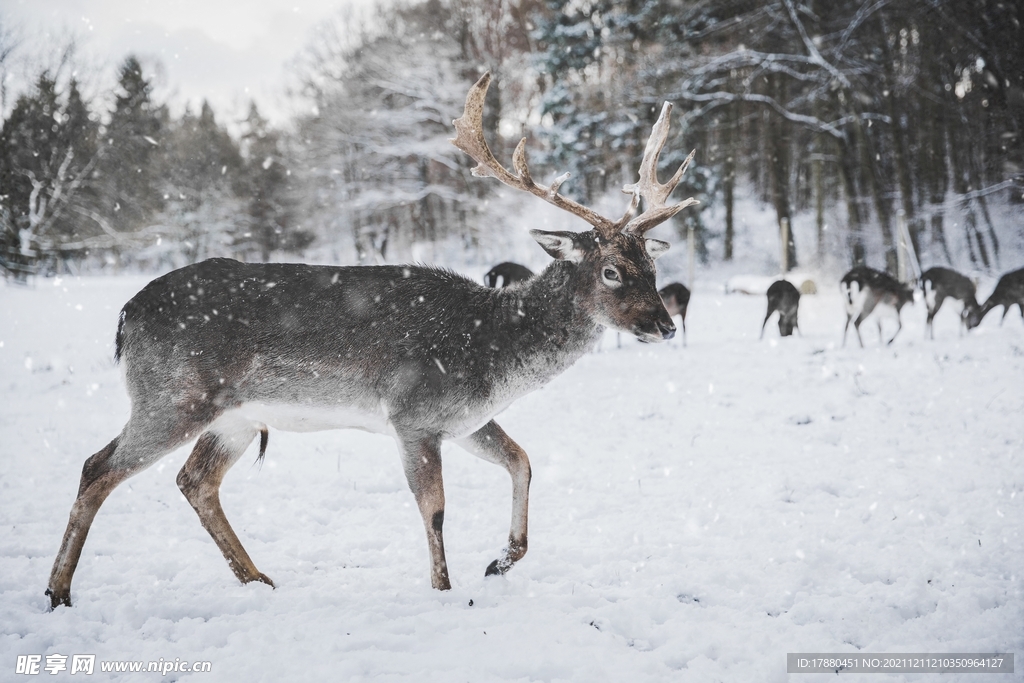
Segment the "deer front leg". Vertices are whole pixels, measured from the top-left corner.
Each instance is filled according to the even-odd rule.
[[[206,432],[200,436],[191,454],[177,476],[178,486],[197,513],[203,526],[209,533],[221,551],[233,572],[242,584],[259,581],[274,587],[273,581],[257,569],[227,520],[220,502],[219,489],[224,476],[228,470],[239,458],[258,432],[255,427],[247,425],[247,428],[233,430],[229,433]]]
[[[446,562],[442,532],[443,526],[445,501],[440,453],[440,439],[435,436],[413,435],[404,435],[399,434],[397,438],[408,483],[415,497],[425,528],[431,560],[431,585],[436,590],[450,590],[451,586]]]
[[[486,576],[506,573],[527,551],[528,544],[527,535],[529,489],[531,478],[531,469],[527,453],[517,444],[492,420],[483,427],[469,436],[459,440],[459,445],[482,459],[502,466],[509,472],[513,484],[512,507],[512,516],[508,547],[503,550],[502,556],[490,563],[485,572]]]
[[[887,343],[887,345],[891,345],[901,330],[902,326],[901,317],[897,311],[897,329],[896,331]]]

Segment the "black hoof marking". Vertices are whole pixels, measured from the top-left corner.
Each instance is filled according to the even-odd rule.
[[[487,568],[485,572],[485,577],[488,576],[500,575],[504,573],[499,567],[499,560],[493,560]]]

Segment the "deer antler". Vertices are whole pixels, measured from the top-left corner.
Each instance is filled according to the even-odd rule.
[[[667,140],[670,123],[671,103],[665,102],[646,145],[639,171],[639,182],[623,186],[623,192],[634,194],[631,206],[637,205],[641,197],[645,203],[645,211],[625,224],[624,231],[639,235],[644,233],[673,216],[684,208],[699,203],[695,198],[691,197],[675,205],[666,206],[665,202],[678,184],[695,155],[695,149],[691,152],[670,180],[665,184],[660,184],[657,179],[657,165],[660,154]]]
[[[474,175],[480,177],[493,177],[511,187],[529,192],[552,204],[581,218],[594,227],[605,239],[610,239],[620,228],[616,223],[577,203],[559,194],[558,190],[561,184],[571,176],[568,172],[556,178],[550,186],[544,187],[534,182],[529,172],[525,148],[526,138],[520,141],[513,155],[514,174],[505,169],[494,157],[483,137],[482,116],[485,96],[492,76],[487,71],[470,89],[467,95],[463,116],[453,121],[457,135],[449,141],[473,158],[479,164],[471,170]]]
[[[635,234],[641,235],[687,206],[698,203],[692,198],[671,207],[664,206],[665,201],[680,179],[693,154],[687,160],[667,185],[658,185],[656,177],[657,159],[667,139],[668,127],[667,113],[672,107],[667,102],[648,142],[640,171],[640,181],[623,189],[634,194],[633,198],[624,216],[618,221],[613,221],[576,202],[557,193],[561,184],[571,176],[567,172],[554,180],[550,186],[537,185],[529,173],[525,147],[526,138],[521,139],[513,155],[513,174],[497,161],[484,139],[482,119],[485,96],[492,76],[487,71],[468,91],[463,115],[453,121],[457,137],[448,140],[476,161],[478,165],[470,171],[476,177],[493,177],[513,188],[526,191],[553,205],[581,218],[594,227],[604,239],[609,240],[624,229]],[[642,197],[649,207],[639,216],[631,220]]]

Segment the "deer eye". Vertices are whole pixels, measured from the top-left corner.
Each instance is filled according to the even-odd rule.
[[[602,277],[606,284],[610,286],[617,286],[621,281],[618,272],[613,268],[609,267],[605,267],[602,272]]]

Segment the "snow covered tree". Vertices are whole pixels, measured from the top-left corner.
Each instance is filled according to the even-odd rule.
[[[154,158],[162,136],[167,116],[166,111],[151,101],[152,83],[144,74],[142,66],[137,57],[129,56],[120,67],[116,95],[109,122],[102,136],[103,155],[97,171],[103,197],[101,210],[115,230],[122,233],[131,232],[146,226],[153,213],[162,206],[162,196],[157,186],[157,178],[154,172]]]
[[[29,264],[38,259],[49,260],[59,258],[62,252],[81,247],[77,242],[89,231],[80,228],[82,217],[93,218],[90,175],[98,159],[96,137],[98,126],[91,120],[75,79],[67,81],[65,93],[49,72],[43,72],[36,80],[34,91],[19,97],[0,134],[0,203],[3,207],[4,227],[2,240],[6,259],[14,263]]]
[[[562,187],[566,193],[586,202],[634,181],[644,143],[665,99],[671,99],[659,59],[693,19],[683,9],[683,3],[666,0],[592,1],[548,0],[545,13],[539,19],[535,35],[540,47],[537,63],[545,87],[540,112],[549,125],[541,132],[549,146],[549,155],[541,161],[550,167],[571,172],[574,177]],[[694,126],[685,124],[672,132],[678,140],[669,144],[660,165],[664,168],[677,168],[690,149],[701,146]],[[701,197],[703,210],[708,204],[710,174],[704,165],[706,157],[702,152],[683,180],[679,195]],[[700,211],[693,210],[682,220],[698,229],[698,248],[706,258],[703,226]]]
[[[294,225],[295,201],[290,183],[291,173],[286,166],[280,133],[272,128],[267,120],[261,116],[254,101],[244,122],[245,130],[242,136],[244,167],[244,191],[248,198],[249,228],[236,243],[237,250],[254,250],[262,261],[269,260],[272,252],[278,250],[300,251],[310,243],[313,236]]]
[[[351,236],[351,249],[359,262],[380,262],[393,257],[409,259],[415,244],[438,241],[452,234],[469,233],[467,217],[474,207],[463,202],[475,196],[468,173],[469,165],[447,141],[451,134],[451,121],[461,110],[466,88],[476,72],[462,58],[458,35],[448,30],[452,15],[442,3],[434,2],[419,6],[381,11],[378,33],[361,36],[332,51],[318,45],[317,59],[307,67],[305,78],[307,96],[312,100],[315,114],[299,119],[295,167],[301,170],[301,178],[310,188],[305,197],[306,210],[324,229],[323,236],[329,243],[341,235]]]
[[[197,117],[187,108],[181,119],[166,124],[158,165],[154,164],[152,173],[160,179],[159,190],[162,194],[163,208],[155,216],[160,235],[173,241],[188,263],[212,256],[233,256],[237,245],[246,243],[250,224],[245,205],[246,183],[243,161],[237,144],[216,120],[212,107],[204,100]]]

